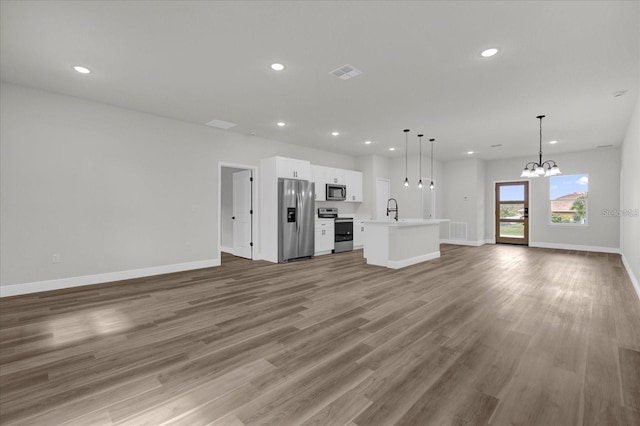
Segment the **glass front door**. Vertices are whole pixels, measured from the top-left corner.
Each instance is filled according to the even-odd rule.
[[[495,237],[496,243],[504,243],[528,245],[529,238],[528,227],[528,181],[512,182],[496,183],[495,190],[495,198],[496,202],[495,213]]]

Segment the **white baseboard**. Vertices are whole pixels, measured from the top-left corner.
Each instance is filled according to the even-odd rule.
[[[0,297],[5,297],[32,293],[76,287],[110,282],[145,277],[164,274],[211,267],[220,266],[220,259],[210,259],[206,260],[168,265],[107,273],[74,277],[59,279],[34,282],[0,286]]]
[[[388,260],[386,267],[393,269],[397,269],[412,265],[430,260],[435,259],[440,257],[440,251],[429,253],[411,258],[396,261]]]
[[[624,266],[629,276],[637,295],[640,300],[640,285],[637,278],[634,273],[625,256],[623,253],[621,257]]]
[[[233,249],[232,247],[224,246],[220,246],[220,251],[223,252],[234,255]]]
[[[487,240],[471,241],[467,240],[447,239],[440,239],[440,243],[445,244],[461,245],[470,246],[481,246],[487,243]]]
[[[607,253],[620,254],[621,252],[619,248],[606,247],[594,246],[578,245],[566,244],[548,243],[536,242],[529,242],[529,247],[546,248],[554,249],[571,250],[581,251],[598,252]]]

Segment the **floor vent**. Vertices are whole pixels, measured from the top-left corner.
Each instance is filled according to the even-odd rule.
[[[463,222],[450,222],[449,229],[450,234],[449,238],[453,240],[467,240],[467,223]]]

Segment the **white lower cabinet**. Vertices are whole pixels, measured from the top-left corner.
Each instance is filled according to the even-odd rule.
[[[362,220],[354,220],[353,239],[353,244],[354,248],[359,248],[363,246],[364,226],[364,221]]]
[[[319,255],[331,253],[334,248],[334,222],[331,218],[330,220],[316,220],[315,225],[315,256]]]

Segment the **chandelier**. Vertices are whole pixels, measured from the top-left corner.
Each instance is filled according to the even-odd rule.
[[[561,174],[561,171],[554,160],[550,160],[542,161],[542,120],[546,115],[542,115],[535,117],[540,120],[539,157],[539,162],[531,162],[527,163],[520,177],[527,178],[539,177],[543,176],[547,177]]]

